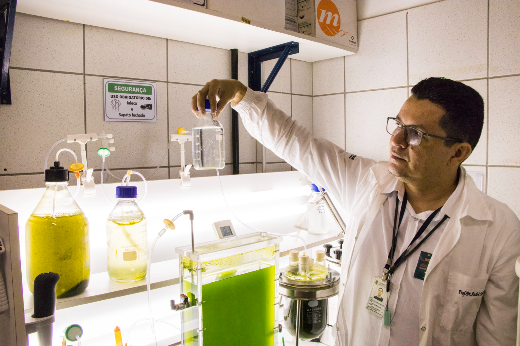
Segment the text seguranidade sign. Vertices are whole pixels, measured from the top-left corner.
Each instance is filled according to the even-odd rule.
[[[104,99],[105,121],[140,122],[156,122],[156,83],[152,83],[146,82],[108,79],[104,79]]]

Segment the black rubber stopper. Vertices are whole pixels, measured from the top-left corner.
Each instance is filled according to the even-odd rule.
[[[342,250],[341,249],[338,249],[334,250],[334,253],[337,260],[341,260],[342,252]]]
[[[323,247],[324,247],[326,252],[326,256],[331,257],[330,251],[332,247],[332,245],[330,244],[324,244]]]
[[[69,181],[69,172],[68,170],[61,166],[59,161],[55,161],[53,166],[52,166],[48,169],[45,170],[45,181],[48,182],[62,182]]]
[[[339,239],[338,242],[340,246],[340,249],[342,249],[342,246],[344,242],[344,239]]]
[[[60,278],[59,274],[51,272],[39,274],[34,281],[34,314],[31,316],[34,318],[41,318],[48,317],[54,314],[55,310],[56,302],[56,285]]]

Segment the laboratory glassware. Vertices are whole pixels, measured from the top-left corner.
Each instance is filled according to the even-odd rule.
[[[300,339],[312,339],[320,337],[323,333],[327,325],[328,313],[328,299],[334,296],[339,292],[340,274],[336,271],[325,268],[324,263],[325,252],[317,252],[316,263],[313,262],[311,257],[303,254],[299,257],[299,269],[297,275],[291,275],[291,270],[283,270],[279,277],[279,293],[285,298],[284,307],[284,314],[285,326],[289,333],[296,338],[296,345],[298,345]]]
[[[308,232],[312,234],[325,234],[329,232],[329,228],[331,220],[331,214],[329,209],[325,201],[322,197],[320,189],[313,183],[311,187],[312,191],[311,196],[308,202],[308,205],[316,204],[309,212],[307,217],[308,227]],[[326,190],[322,189],[324,191]]]
[[[116,186],[116,195],[118,202],[110,214],[107,220],[107,269],[109,277],[113,280],[119,282],[132,282],[141,280],[145,278],[147,271],[147,261],[148,257],[147,242],[147,221],[143,212],[136,203],[137,193],[137,186],[123,186]]]
[[[53,166],[45,171],[45,181],[46,189],[43,196],[26,223],[26,256],[27,278],[29,289],[34,294],[34,280],[40,273],[53,272],[59,274],[60,278],[56,287],[56,294],[58,298],[70,297],[81,293],[87,288],[90,276],[89,228],[87,219],[71,195],[67,187],[69,176],[69,171],[60,166],[60,161],[55,161]]]
[[[205,104],[206,112],[205,116],[201,117],[197,126],[192,129],[192,145],[193,167],[198,170],[219,169],[224,168],[225,164],[224,130],[222,124],[217,120],[212,119],[209,100],[206,100]]]
[[[276,292],[276,277],[279,255],[279,245],[281,237],[271,236],[261,232],[194,245],[177,248],[176,251],[179,255],[180,271],[181,304],[174,304],[174,309],[181,310],[182,328],[182,345],[187,346],[252,345],[263,346],[277,345],[277,335],[278,331],[275,302]]]

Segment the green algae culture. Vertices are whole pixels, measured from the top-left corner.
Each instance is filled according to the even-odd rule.
[[[276,249],[275,246],[271,246],[261,249],[242,253],[217,259],[208,261],[201,262],[201,273],[208,274],[237,267],[246,263],[250,263],[258,261],[269,262],[274,258]],[[187,271],[190,273],[197,271],[197,262],[192,260],[188,257],[180,256],[180,260],[182,264],[182,269]],[[183,274],[188,276],[188,273]]]
[[[313,339],[319,337],[324,331],[327,325],[327,318],[328,300],[326,299],[312,301],[302,300],[301,302],[300,331],[299,335],[300,339]],[[284,308],[284,313],[285,327],[293,337],[296,333],[297,299],[287,299],[290,301],[283,304],[288,308]]]
[[[275,266],[270,266],[265,268],[219,280],[202,286],[202,296],[204,301],[202,305],[202,313],[204,330],[203,335],[203,346],[241,345],[256,346],[270,346],[274,345],[275,332],[274,328],[275,322]]]
[[[34,293],[34,280],[40,273],[53,272],[61,275],[56,287],[57,298],[64,298],[76,295],[84,291],[88,285],[90,272],[88,221],[81,211],[75,214],[55,215],[31,215],[26,224],[27,278],[30,292]]]

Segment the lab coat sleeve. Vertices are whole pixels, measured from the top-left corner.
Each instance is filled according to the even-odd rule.
[[[497,250],[498,254],[496,262],[491,271],[485,290],[484,296],[476,322],[476,336],[477,344],[482,346],[487,345],[514,346],[516,344],[517,326],[518,302],[519,279],[515,273],[515,266],[516,260],[520,255],[520,223],[514,214],[509,217],[504,217],[503,227],[507,227],[509,236],[502,238],[506,240],[501,243],[501,248]]]
[[[234,107],[241,116],[244,126],[251,135],[266,147],[302,173],[307,175],[310,179],[324,187],[341,203],[346,211],[350,210],[349,202],[354,201],[357,185],[376,161],[352,155],[331,142],[321,138],[314,137],[308,129],[300,125],[290,117],[277,108],[273,102],[269,100],[266,94],[248,89],[242,101]],[[338,127],[344,124],[337,124]]]

